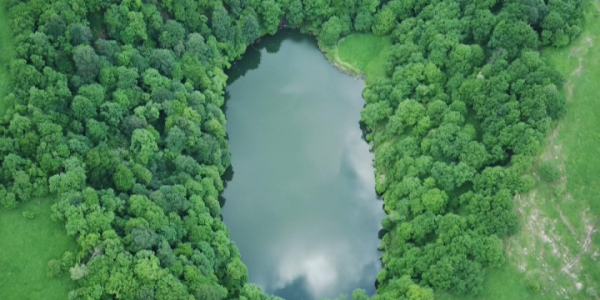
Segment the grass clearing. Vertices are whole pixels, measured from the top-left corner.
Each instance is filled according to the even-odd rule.
[[[376,81],[381,78],[385,78],[385,65],[387,57],[392,45],[390,36],[379,37],[372,34],[352,34],[339,41],[337,46],[333,47],[321,47],[327,58],[337,67],[343,71],[352,75],[362,77],[367,83]]]
[[[457,297],[440,293],[436,299],[448,300],[537,299],[543,300],[558,299],[600,299],[600,235],[598,231],[600,216],[600,172],[600,157],[597,153],[600,148],[600,119],[597,114],[600,110],[600,36],[600,3],[590,4],[585,31],[568,47],[543,49],[543,57],[557,68],[565,79],[563,91],[568,101],[567,105],[568,111],[548,138],[546,148],[534,164],[532,173],[538,180],[537,186],[529,193],[516,196],[515,203],[521,219],[521,230],[505,242],[507,262],[502,268],[490,270],[482,293],[474,297]],[[548,164],[558,167],[561,175],[555,182],[546,182],[538,176]],[[535,293],[527,286],[528,282],[539,285],[540,291]]]
[[[66,235],[63,225],[50,219],[52,201],[50,197],[43,199],[33,199],[26,203],[21,203],[18,209],[8,211],[4,209],[0,209],[0,238],[2,242],[0,248],[0,299],[34,300],[49,299],[67,299],[68,293],[74,286],[67,273],[58,278],[47,278],[47,264],[50,259],[60,258],[64,252],[68,250],[76,253],[76,245],[72,237]],[[34,219],[28,219],[22,215],[26,211],[32,212],[36,215]]]
[[[340,59],[355,66],[368,76],[367,78],[374,81],[385,76],[385,64],[392,44],[390,36],[381,37],[370,34],[355,34],[347,37],[339,42],[338,47],[338,54]]]

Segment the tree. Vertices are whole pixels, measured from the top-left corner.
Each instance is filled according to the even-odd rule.
[[[245,44],[251,44],[260,37],[260,28],[258,22],[256,18],[253,14],[248,14],[241,18],[239,23],[241,35],[243,39]]]
[[[169,20],[162,26],[162,33],[160,34],[159,41],[161,47],[166,49],[170,48],[174,48],[177,44],[182,43],[185,37],[185,28],[178,22],[174,20]]]
[[[71,279],[75,281],[79,280],[83,278],[87,275],[88,275],[89,271],[87,266],[83,264],[77,264],[74,266],[69,270]]]
[[[340,19],[336,16],[332,16],[328,21],[324,23],[321,32],[319,36],[322,43],[326,46],[332,46],[336,44],[339,39],[340,35],[342,31],[342,27]]]
[[[389,103],[384,101],[385,102],[380,102],[369,105],[364,108],[361,112],[361,120],[370,127],[372,128],[376,127],[379,123],[389,117],[393,112],[392,108],[391,108]]]
[[[31,157],[35,157],[40,141],[39,136],[34,132],[28,132],[18,140],[18,149],[26,156]]]
[[[91,84],[93,85],[89,85],[81,86],[79,89],[77,93],[79,95],[88,99],[97,107],[103,104],[105,100],[105,90],[101,85],[97,84]]]
[[[496,26],[493,31],[489,44],[488,44],[490,48],[499,50],[500,51],[506,51],[509,58],[513,58],[517,57],[522,49],[536,49],[539,43],[537,34],[529,25],[523,22],[500,21]]]
[[[146,128],[148,124],[145,118],[139,116],[133,115],[131,115],[124,118],[121,124],[121,129],[125,135],[125,136],[130,137],[133,133],[135,130],[140,129]]]
[[[93,102],[87,98],[80,96],[75,96],[72,101],[71,105],[71,109],[74,117],[82,121],[95,117],[97,113],[96,108]]]
[[[387,34],[391,32],[396,25],[396,17],[393,11],[390,8],[386,7],[375,15],[375,19],[372,28],[372,30],[375,35],[382,36]]]
[[[136,164],[132,167],[132,171],[135,178],[141,183],[143,183],[147,185],[151,183],[152,177],[152,172],[143,166],[138,164]]]
[[[266,32],[272,35],[276,33],[279,24],[283,13],[279,4],[279,3],[273,0],[266,0],[261,2],[261,9],[260,9],[263,28],[264,28]]]
[[[435,214],[438,214],[444,211],[445,206],[448,200],[446,193],[436,188],[429,190],[423,194],[422,198],[422,202],[423,206],[427,212],[431,212]]]
[[[97,143],[103,141],[105,141],[108,136],[109,132],[109,127],[106,123],[94,120],[95,119],[88,119],[87,123],[86,124],[86,132],[88,137],[93,141]]]
[[[213,33],[218,40],[222,42],[232,42],[234,39],[234,32],[232,31],[231,20],[226,9],[221,5],[219,5],[213,10],[211,20]]]
[[[76,23],[71,26],[70,33],[71,43],[73,46],[86,45],[90,45],[91,40],[93,36],[91,31],[89,27],[84,25],[80,23]]]
[[[285,16],[290,25],[294,27],[299,26],[303,23],[305,17],[303,7],[302,0],[286,0],[282,6],[282,9],[286,12]]]
[[[131,239],[130,249],[135,252],[145,249],[150,249],[158,243],[159,239],[158,235],[152,230],[146,227],[135,227],[130,231],[130,235]]]
[[[560,169],[556,166],[553,164],[549,162],[543,162],[538,168],[538,172],[542,180],[548,183],[553,183],[559,179],[561,175]]]
[[[45,26],[45,33],[55,39],[59,37],[59,36],[63,36],[66,31],[66,25],[63,18],[60,16],[56,14],[52,14],[52,16],[46,21]]]
[[[65,172],[55,175],[49,178],[49,186],[50,192],[54,192],[63,193],[71,191],[76,191],[80,189],[85,183],[86,178],[86,174],[84,169],[80,160],[76,158],[70,158],[65,160],[63,164],[65,169]]]
[[[127,26],[120,32],[120,36],[121,40],[124,44],[134,44],[148,39],[146,24],[144,20],[144,15],[140,12],[129,11],[125,18]]]
[[[369,12],[362,10],[360,10],[357,14],[354,20],[354,29],[360,32],[366,32],[371,30],[372,25],[374,21],[374,19],[373,15]]]
[[[91,82],[95,81],[100,71],[100,60],[98,56],[92,47],[86,45],[84,46],[79,46],[73,50],[73,60],[75,64],[78,74],[87,81]]]
[[[428,288],[423,288],[415,284],[413,284],[408,287],[407,298],[409,300],[433,300],[434,298],[434,294],[432,290]]]
[[[176,65],[176,61],[172,51],[164,49],[156,49],[152,51],[149,59],[150,65],[153,69],[154,68],[159,71],[162,75],[167,76],[171,76],[174,70]]]
[[[113,176],[113,180],[117,190],[122,191],[128,191],[132,188],[135,181],[134,178],[132,171],[130,169],[123,165],[119,165],[116,170],[116,171]]]
[[[7,209],[15,209],[17,206],[16,196],[15,194],[11,192],[7,192],[5,188],[2,186],[0,186],[1,187],[0,192],[0,204],[1,204]]]
[[[145,129],[134,129],[131,139],[131,144],[130,149],[138,161],[143,165],[147,165],[152,158],[156,156],[159,149],[154,136],[151,132]]]
[[[320,27],[333,13],[333,9],[330,5],[331,0],[307,0],[303,2],[305,18],[311,22],[312,27]]]
[[[47,277],[53,278],[54,277],[58,277],[62,272],[61,262],[60,261],[55,259],[51,259],[47,264]]]
[[[124,110],[120,104],[113,102],[106,102],[100,106],[100,115],[103,121],[107,123],[110,127],[118,127],[121,121],[123,120]]]
[[[366,296],[366,291],[362,289],[357,289],[353,291],[352,296],[352,300],[367,300],[368,298],[367,294]]]
[[[243,285],[242,282],[246,282],[248,277],[247,270],[245,266],[239,258],[234,258],[231,262],[227,264],[226,268],[225,277],[225,285],[230,288],[237,292],[241,289]]]
[[[191,33],[188,37],[186,44],[186,50],[190,53],[196,56],[204,63],[208,63],[213,57],[213,50],[205,41],[204,37],[197,33]],[[252,25],[251,24],[249,29],[252,29]],[[244,29],[242,29],[242,33],[244,33]],[[247,25],[243,22],[244,26]],[[251,30],[250,31],[246,33],[251,33]],[[247,22],[246,18],[245,20],[244,22]],[[253,19],[256,20],[256,18]]]

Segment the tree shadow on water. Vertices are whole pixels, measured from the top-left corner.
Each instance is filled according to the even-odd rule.
[[[260,49],[253,48],[251,44],[242,58],[242,59],[234,62],[229,70],[225,71],[228,77],[227,84],[231,84],[241,77],[245,76],[248,71],[257,69],[260,65],[262,53],[261,53]]]
[[[306,280],[304,276],[297,278],[293,281],[282,288],[276,290],[272,293],[276,296],[281,297],[284,299],[309,300],[315,299],[308,293],[308,290]]]
[[[227,187],[228,183],[232,180],[234,175],[233,167],[231,164],[225,171],[221,177],[222,181],[223,179],[223,183],[224,191]],[[223,196],[223,192],[221,192],[218,198],[221,208],[223,208],[226,202],[226,198]]]

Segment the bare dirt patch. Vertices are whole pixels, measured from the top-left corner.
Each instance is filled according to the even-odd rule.
[[[540,162],[550,162],[556,165],[561,172],[561,176],[556,182],[545,187],[542,193],[535,190],[529,193],[515,196],[515,204],[523,226],[519,234],[508,239],[506,243],[506,251],[510,261],[520,272],[541,272],[546,283],[544,293],[557,296],[561,298],[568,298],[575,292],[585,287],[580,277],[581,268],[580,260],[588,251],[592,255],[597,253],[597,249],[591,249],[593,236],[597,229],[600,219],[588,218],[589,209],[585,211],[575,220],[561,209],[561,203],[565,202],[576,201],[572,195],[566,192],[566,186],[567,182],[565,157],[562,150],[562,145],[558,138],[561,127],[557,126],[548,136],[546,149],[540,157]],[[584,56],[594,43],[592,38],[586,36],[580,44],[571,50],[570,56],[578,58],[579,64],[567,79],[565,85],[568,101],[572,101],[575,81],[584,71]],[[565,284],[564,280],[558,281],[563,275],[570,279],[571,284]],[[573,224],[584,224],[578,226]]]
[[[593,236],[597,230],[597,227],[600,222],[600,217],[594,224],[590,226],[586,226],[586,228],[587,234],[584,243],[580,252],[573,260],[565,265],[561,270],[561,272],[568,273],[575,265],[579,264],[581,258],[584,254],[590,250],[590,244],[591,246]]]
[[[565,87],[567,91],[567,99],[568,101],[572,100],[573,96],[573,91],[574,85],[573,81],[574,77],[581,76],[584,70],[584,61],[583,57],[589,50],[593,46],[594,42],[593,38],[588,36],[582,39],[582,45],[573,47],[568,57],[578,57],[578,67],[574,70],[565,83]]]
[[[597,249],[593,249],[592,239],[597,230],[600,220],[594,220],[589,217],[589,210],[584,211],[579,217],[583,222],[583,228],[578,229],[556,201],[562,201],[555,197],[549,197],[541,194],[534,190],[530,194],[519,195],[515,197],[518,212],[523,226],[519,234],[508,239],[505,247],[510,263],[523,273],[534,272],[541,272],[546,289],[542,293],[556,296],[562,299],[568,298],[575,292],[583,288],[585,280],[579,276],[582,269],[580,263],[581,258],[588,253],[592,255],[597,253]],[[558,216],[554,217],[547,211],[547,207],[553,207]],[[561,228],[565,228],[570,236],[567,240]],[[558,280],[566,277],[571,284]]]

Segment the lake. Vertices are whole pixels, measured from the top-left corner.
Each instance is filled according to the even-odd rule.
[[[309,300],[338,297],[342,293],[350,296],[354,289],[361,288],[373,295],[376,275],[380,268],[380,258],[378,233],[383,215],[382,204],[375,192],[373,156],[362,136],[360,124],[360,111],[364,104],[361,93],[364,86],[363,82],[343,73],[330,64],[319,50],[313,37],[294,32],[284,31],[275,36],[263,38],[260,43],[250,46],[246,54],[228,73],[230,77],[226,98],[227,129],[232,157],[232,176],[223,194],[223,217],[249,271],[249,281],[262,287],[264,292],[292,300]]]

